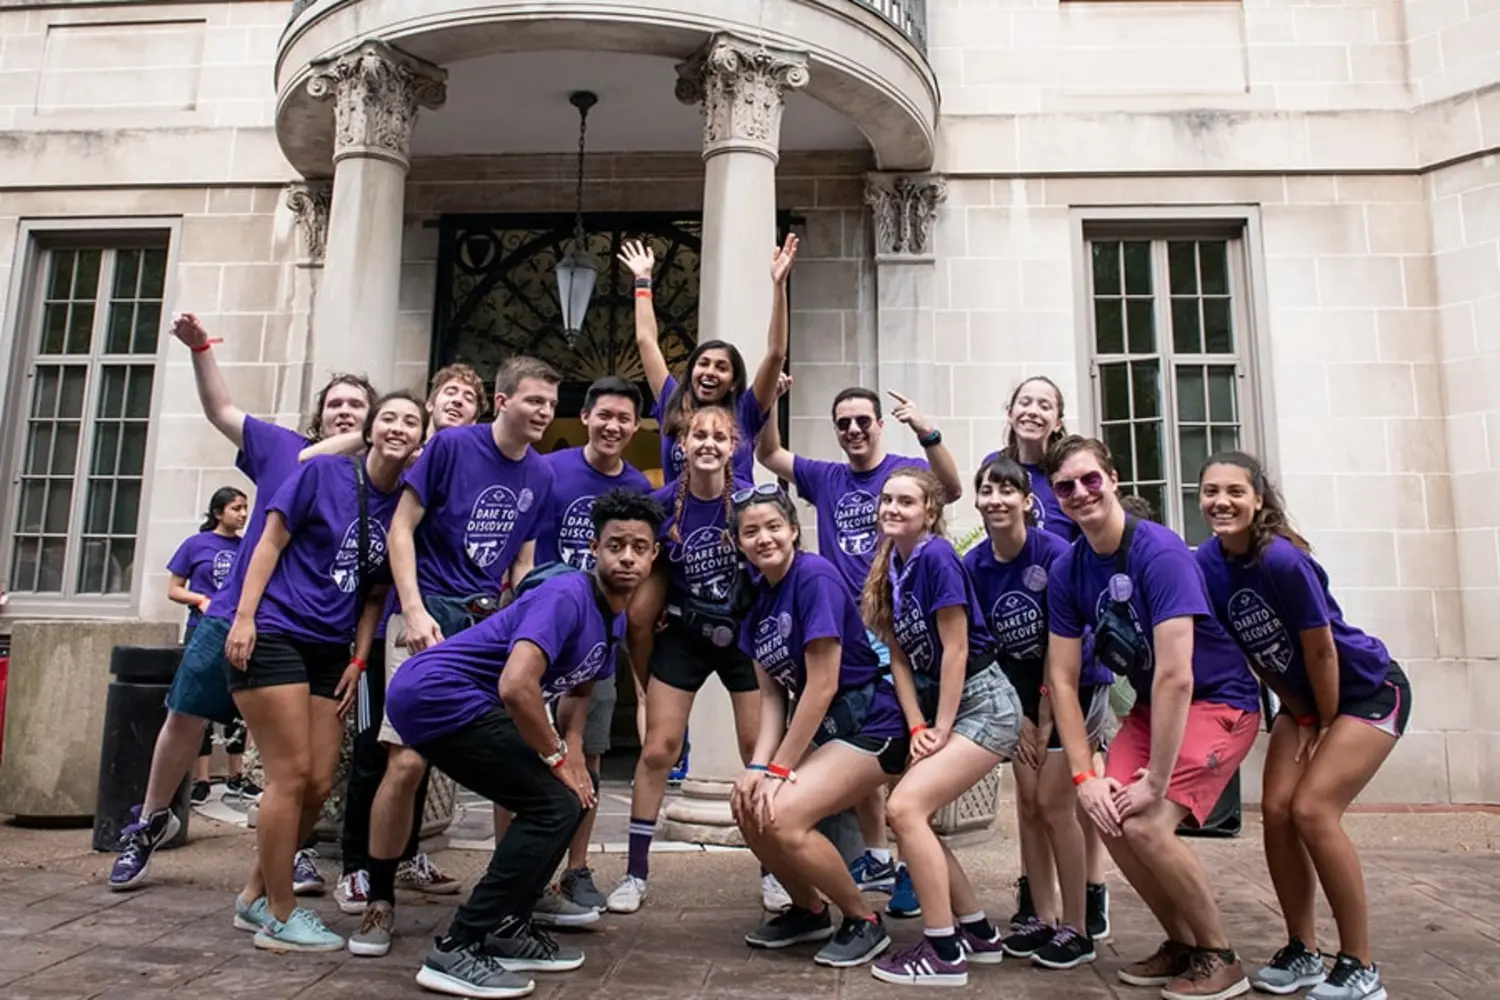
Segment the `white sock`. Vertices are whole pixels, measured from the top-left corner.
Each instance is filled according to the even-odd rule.
[[[959,916],[957,920],[960,925],[966,925],[986,919],[986,912],[982,909],[971,914]]]
[[[955,935],[956,931],[955,927],[948,927],[944,928],[924,928],[924,935],[930,937],[950,937]]]
[[[889,849],[883,848],[866,848],[866,853],[873,857],[877,861],[883,864],[891,862],[891,853]]]

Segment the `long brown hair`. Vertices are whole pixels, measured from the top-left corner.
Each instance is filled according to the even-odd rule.
[[[1015,388],[1006,406],[1007,420],[1005,443],[1001,450],[1002,455],[1020,462],[1019,445],[1013,428],[1009,419],[1010,412],[1014,407],[1022,389],[1030,383],[1039,382],[1046,384],[1053,392],[1056,400],[1058,425],[1049,435],[1043,447],[1044,459],[1047,452],[1059,442],[1068,436],[1064,423],[1064,397],[1061,389],[1053,380],[1046,376],[1032,376],[1022,380]]]
[[[1223,451],[1210,456],[1201,467],[1198,479],[1200,489],[1206,472],[1213,465],[1229,465],[1245,470],[1254,493],[1261,499],[1261,507],[1253,516],[1250,527],[1251,537],[1250,554],[1252,559],[1258,559],[1277,536],[1284,538],[1303,553],[1310,554],[1312,550],[1309,542],[1292,527],[1285,503],[1278,489],[1268,476],[1259,460],[1242,451]]]
[[[701,424],[721,424],[728,433],[730,441],[724,463],[722,498],[725,511],[725,539],[731,548],[737,548],[735,541],[728,534],[727,526],[731,523],[733,512],[732,496],[734,492],[732,465],[734,453],[739,443],[739,431],[737,421],[725,407],[714,405],[693,411],[687,420],[682,438],[684,453],[684,465],[678,479],[669,538],[675,543],[682,543],[680,529],[689,488],[690,462],[685,459],[692,432]]]
[[[889,580],[889,568],[893,557],[894,541],[887,535],[878,544],[871,568],[862,591],[860,605],[861,615],[865,625],[887,644],[894,644],[894,601]],[[935,536],[946,536],[946,527],[943,515],[947,490],[930,470],[913,466],[902,466],[893,470],[886,479],[887,486],[893,479],[906,478],[915,481],[921,490],[926,513],[934,519],[928,533]]]

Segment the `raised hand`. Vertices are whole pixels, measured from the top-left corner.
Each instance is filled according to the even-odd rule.
[[[778,285],[784,284],[789,273],[795,261],[800,239],[794,234],[788,234],[782,246],[774,251],[771,269],[771,276],[774,283]]]
[[[173,336],[190,348],[200,348],[209,343],[209,335],[195,315],[191,313],[182,313],[175,318],[171,330]]]
[[[776,393],[777,400],[784,396],[792,387],[794,380],[790,374],[782,373],[778,378]]]
[[[892,411],[892,415],[895,419],[909,427],[919,438],[927,436],[932,430],[932,423],[909,398],[892,390],[887,390],[888,394],[894,399],[897,405]]]
[[[638,240],[631,240],[623,243],[618,259],[629,268],[636,278],[651,278],[654,272],[655,260],[654,253],[649,246]]]

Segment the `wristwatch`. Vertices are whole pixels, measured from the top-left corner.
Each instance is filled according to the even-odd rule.
[[[551,768],[557,768],[565,761],[567,754],[565,747],[560,747],[553,753],[542,757],[543,761]]]

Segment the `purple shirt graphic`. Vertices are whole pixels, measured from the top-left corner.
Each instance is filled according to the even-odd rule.
[[[236,560],[224,585],[211,603],[206,616],[231,622],[235,614],[246,570],[264,529],[267,508],[279,489],[300,468],[299,455],[310,444],[306,438],[294,431],[247,415],[242,426],[242,447],[236,457],[236,465],[257,487],[251,514],[242,536],[241,549],[245,558]]]
[[[1195,556],[1207,584],[1210,601],[1218,619],[1248,657],[1266,675],[1280,678],[1312,708],[1316,704],[1299,633],[1311,629],[1330,628],[1338,658],[1341,702],[1362,700],[1378,689],[1390,670],[1390,655],[1381,641],[1347,624],[1329,588],[1328,576],[1319,563],[1283,537],[1276,537],[1257,560],[1227,555],[1215,537],[1198,546]]]
[[[415,533],[418,587],[422,593],[462,598],[478,594],[497,595],[514,559],[526,541],[536,538],[542,512],[550,502],[554,475],[541,455],[531,449],[518,461],[505,457],[495,443],[491,424],[448,428],[433,436],[403,480],[421,502],[426,512]]]
[[[762,411],[753,391],[747,388],[740,398],[735,411],[740,437],[732,462],[733,476],[738,481],[752,482],[754,477],[754,440],[767,422],[768,414]],[[677,436],[661,433],[661,439],[663,476],[665,481],[675,480],[681,475],[686,463],[685,455]],[[660,422],[664,422],[665,407],[679,383],[677,377],[669,375],[665,381],[652,410],[652,416]]]
[[[812,641],[831,638],[840,643],[839,690],[858,688],[876,680],[880,671],[878,659],[869,642],[857,608],[833,564],[812,552],[797,553],[786,576],[774,587],[761,580],[754,604],[741,629],[740,645],[791,697],[799,696],[806,684],[806,648]],[[880,682],[860,733],[888,740],[905,735],[904,719],[890,684]]]
[[[361,610],[359,551],[359,496],[355,470],[348,456],[318,456],[305,463],[282,487],[267,508],[282,514],[291,536],[269,580],[256,615],[256,629],[310,642],[340,643],[352,641]],[[399,498],[399,492],[383,493],[367,480],[367,549],[371,582],[387,582],[387,530]]]
[[[1193,700],[1223,704],[1249,712],[1259,712],[1259,688],[1238,648],[1213,615],[1203,577],[1186,543],[1170,529],[1150,521],[1139,520],[1127,558],[1128,573],[1116,584],[1119,593],[1128,594],[1129,616],[1145,651],[1144,666],[1129,677],[1140,704],[1149,704],[1155,664],[1154,627],[1164,621],[1181,617],[1193,617]],[[1086,628],[1094,628],[1111,600],[1112,578],[1116,577],[1116,555],[1100,556],[1081,537],[1064,556],[1054,561],[1048,585],[1049,626],[1053,634],[1066,638],[1081,638]]]
[[[880,539],[876,516],[880,492],[891,472],[903,466],[930,468],[926,459],[888,454],[878,465],[864,472],[856,472],[848,463],[823,461],[798,456],[794,458],[794,480],[799,497],[816,508],[819,553],[833,564],[851,593],[858,594],[862,591]]]
[[[728,598],[734,576],[741,566],[740,552],[727,534],[726,504],[723,498],[700,500],[688,492],[684,495],[680,531],[681,541],[671,541],[671,530],[677,519],[676,507],[679,484],[673,482],[654,492],[651,496],[663,506],[668,516],[657,535],[668,558],[669,599],[679,599],[685,592],[710,602]]]
[[[1075,522],[1065,515],[1045,473],[1039,465],[1020,463],[1027,472],[1035,501],[1036,527],[1043,528],[1068,542],[1074,541],[1081,533]],[[981,463],[981,467],[1003,453],[998,451],[988,454]]]
[[[955,550],[948,539],[934,536],[919,545],[908,563],[903,563],[898,554],[893,552],[891,564],[898,586],[892,589],[895,610],[894,630],[896,642],[914,671],[926,673],[936,679],[941,677],[943,650],[936,614],[944,608],[958,606],[966,609],[970,659],[993,651],[994,645],[971,583]]]
[[[183,541],[167,564],[169,572],[185,578],[188,590],[213,598],[228,580],[241,545],[241,539],[236,536],[224,536],[212,530],[198,532]],[[194,607],[189,609],[187,626],[194,627],[203,615]]]
[[[592,510],[597,497],[614,489],[623,489],[638,493],[648,493],[653,489],[645,475],[627,463],[618,475],[606,476],[589,464],[582,446],[545,455],[543,460],[553,472],[554,480],[551,494],[539,521],[535,561],[537,565],[560,561],[579,569],[593,571],[595,560],[590,545],[594,537]]]
[[[460,730],[500,705],[498,681],[516,644],[524,640],[538,646],[548,661],[541,682],[543,697],[551,704],[580,684],[613,675],[617,649],[625,634],[625,614],[610,614],[597,595],[593,574],[578,572],[555,576],[481,623],[411,657],[391,680],[386,697],[386,713],[405,743],[417,746]]]

